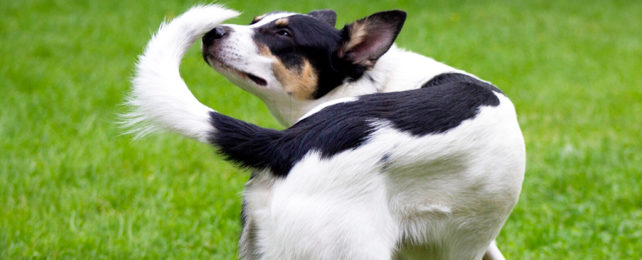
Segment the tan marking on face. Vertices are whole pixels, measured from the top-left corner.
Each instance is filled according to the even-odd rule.
[[[307,59],[304,59],[300,66],[289,68],[284,65],[279,58],[273,55],[267,46],[264,45],[259,47],[259,51],[261,55],[274,58],[274,61],[272,67],[273,72],[277,80],[281,83],[288,94],[300,100],[311,99],[313,94],[317,90],[318,76],[316,71]]]
[[[275,25],[277,26],[281,26],[282,27],[287,26],[289,22],[288,18],[280,18],[275,21]]]
[[[367,31],[366,24],[358,22],[355,22],[353,27],[351,31],[351,36],[350,41],[346,44],[346,49],[351,49],[357,45],[363,42],[363,40],[367,34]]]
[[[342,46],[339,52],[339,56],[342,57],[347,52],[359,44],[363,42],[364,39],[367,34],[367,30],[366,25],[367,24],[358,21],[354,22],[350,31],[350,40]]]
[[[252,23],[258,22],[260,20],[266,17],[267,15],[268,14],[263,14],[258,16],[257,16],[253,18]]]

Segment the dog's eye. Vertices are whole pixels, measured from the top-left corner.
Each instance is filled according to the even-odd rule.
[[[279,30],[275,33],[278,35],[286,37],[290,37],[292,36],[290,32],[288,30],[282,29],[280,30]]]

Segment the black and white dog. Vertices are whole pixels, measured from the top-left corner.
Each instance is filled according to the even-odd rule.
[[[473,76],[423,56],[396,48],[393,43],[405,20],[405,12],[391,11],[377,13],[347,25],[341,31],[334,28],[336,13],[326,10],[303,14],[276,12],[256,17],[249,26],[219,24],[238,14],[215,4],[193,8],[159,29],[140,58],[129,103],[135,109],[128,117],[128,124],[143,126],[135,129],[140,134],[164,128],[215,146],[227,159],[255,170],[245,190],[244,225],[239,254],[242,259],[488,259],[504,258],[493,242],[518,199],[525,169],[524,142],[511,101],[496,87]],[[262,99],[276,118],[289,128],[280,131],[262,128],[221,114],[200,103],[191,93],[179,74],[179,64],[188,47],[204,33],[202,55],[208,63],[237,85]]]

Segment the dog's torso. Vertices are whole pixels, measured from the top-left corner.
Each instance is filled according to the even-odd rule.
[[[374,259],[404,258],[439,259],[475,259],[481,257],[489,242],[496,236],[518,198],[524,171],[524,145],[512,103],[498,90],[491,85],[463,74],[445,73],[434,77],[419,90],[384,94],[385,98],[374,95],[327,106],[309,117],[327,117],[333,124],[331,128],[314,136],[343,135],[337,143],[346,143],[347,147],[340,148],[314,144],[281,178],[273,172],[256,173],[246,186],[244,209],[245,224],[241,242],[241,257],[249,259],[354,259],[364,256]],[[304,128],[305,118],[290,129]],[[305,250],[292,251],[287,248],[309,248]],[[307,146],[302,141],[293,141],[299,146]],[[324,256],[328,249],[336,254]],[[360,133],[367,139],[359,140]],[[354,141],[344,135],[353,135]],[[354,118],[368,118],[362,121]]]

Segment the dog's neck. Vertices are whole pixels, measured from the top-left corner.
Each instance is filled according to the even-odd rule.
[[[377,62],[373,68],[367,71],[359,80],[342,84],[327,94],[320,98],[315,100],[300,100],[290,96],[264,97],[262,98],[270,111],[281,124],[285,126],[291,126],[300,118],[314,108],[326,102],[342,98],[382,92],[393,92],[420,88],[426,82],[435,76],[444,73],[453,72],[466,73],[422,55],[401,49],[393,45]]]

